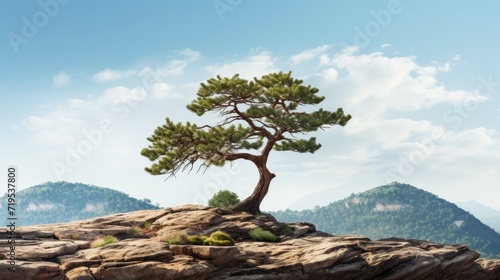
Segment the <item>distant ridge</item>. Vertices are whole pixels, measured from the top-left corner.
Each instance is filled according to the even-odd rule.
[[[378,187],[329,204],[323,207],[317,207],[311,210],[293,211],[289,210],[270,213],[283,222],[296,221],[303,221],[315,224],[318,229],[335,235],[344,235],[361,234],[373,239],[381,239],[395,236],[449,244],[463,244],[481,253],[483,257],[500,258],[500,234],[480,221],[472,215],[456,205],[438,197],[431,193],[406,184],[394,183]]]
[[[155,209],[159,207],[152,205],[148,199],[139,200],[117,190],[79,183],[61,182],[49,182],[33,186],[18,192],[16,196],[16,213],[18,226],[68,222],[116,213],[129,212],[138,210]],[[6,209],[6,193],[0,201],[1,209]],[[0,219],[6,220],[7,211],[0,211]]]
[[[500,211],[482,204],[474,200],[465,201],[456,203],[459,207],[467,211],[483,222],[485,224],[493,228],[498,232],[500,232]]]

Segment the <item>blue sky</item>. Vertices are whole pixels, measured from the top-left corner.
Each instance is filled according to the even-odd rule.
[[[345,128],[336,127],[315,134],[324,146],[316,154],[273,153],[269,168],[277,175],[261,209],[310,208],[396,180],[427,190],[453,202],[472,199],[500,210],[498,183],[500,179],[500,108],[499,36],[498,1],[482,1],[478,3],[443,1],[258,1],[236,0],[184,1],[90,1],[42,0],[38,1],[1,1],[0,6],[0,90],[2,99],[0,153],[2,166],[14,164],[19,167],[20,189],[48,181],[68,180],[117,189],[139,198],[147,197],[164,206],[206,202],[218,189],[230,189],[245,198],[252,191],[257,178],[256,170],[248,163],[238,163],[232,168],[214,168],[203,174],[181,174],[169,180],[149,175],[142,169],[150,163],[138,154],[148,143],[145,139],[168,117],[177,121],[205,122],[184,108],[195,97],[199,83],[218,74],[229,76],[237,72],[248,79],[275,71],[293,71],[293,75],[318,88],[326,98],[320,106],[332,110],[341,107],[354,118]]]

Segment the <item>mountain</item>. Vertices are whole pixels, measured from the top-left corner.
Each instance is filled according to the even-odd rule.
[[[27,188],[16,193],[16,215],[18,219],[16,223],[19,226],[66,222],[90,218],[103,215],[149,209],[158,209],[158,207],[151,204],[149,199],[140,200],[133,198],[122,192],[111,189],[78,183],[62,182],[49,182]],[[7,194],[5,194],[0,202],[0,219],[5,221],[7,217]]]
[[[459,207],[467,211],[483,222],[485,224],[493,228],[498,232],[500,232],[500,212],[495,209],[482,204],[474,200],[469,200],[462,202],[456,203]]]
[[[314,208],[310,210],[294,211],[289,210],[270,213],[278,219],[285,222],[294,221],[302,221],[314,223],[319,230],[336,235],[345,235],[360,234],[373,239],[381,239],[395,236],[405,238],[419,239],[448,244],[463,244],[487,257],[500,258],[500,234],[484,224],[472,215],[454,204],[440,198],[433,194],[406,184],[392,183],[357,194],[352,194],[347,198],[331,203],[327,206]]]

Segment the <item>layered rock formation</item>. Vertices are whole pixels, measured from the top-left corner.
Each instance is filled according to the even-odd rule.
[[[248,235],[249,230],[258,227],[277,233],[284,226],[268,215],[255,216],[245,213],[235,213],[203,206],[187,205],[181,207],[139,211],[68,223],[23,227],[16,229],[16,260],[14,272],[8,270],[9,246],[7,242],[8,235],[5,228],[1,228],[0,243],[0,279],[14,280],[19,279],[76,279],[80,280],[111,279],[298,279],[500,279],[500,260],[479,259],[479,254],[464,246],[436,244],[424,241],[400,239],[396,238],[374,241],[362,236],[333,236],[315,230],[314,225],[303,223],[288,224],[291,230],[286,237],[282,234],[280,243],[254,242]],[[165,242],[164,237],[181,231],[187,234],[207,235],[219,229],[231,235],[236,241],[235,246],[219,247],[214,246],[170,245]],[[112,235],[118,238],[118,242],[95,248],[90,248],[91,241],[103,235]],[[143,227],[144,235],[137,234],[137,228]]]

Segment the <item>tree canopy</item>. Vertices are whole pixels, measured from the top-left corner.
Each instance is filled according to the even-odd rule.
[[[207,124],[200,126],[189,122],[183,123],[175,123],[167,117],[165,123],[154,131],[153,135],[146,139],[152,143],[140,153],[154,163],[144,170],[153,175],[165,174],[171,176],[180,171],[192,170],[197,162],[201,163],[200,168],[207,168],[211,166],[223,166],[226,162],[240,159],[249,160],[255,164],[260,174],[259,181],[252,195],[232,209],[260,213],[260,203],[267,193],[270,181],[276,176],[267,169],[267,160],[271,149],[279,151],[292,151],[302,153],[313,153],[321,147],[314,136],[306,139],[297,136],[335,125],[345,126],[352,116],[345,115],[341,107],[332,112],[320,108],[313,112],[298,111],[304,107],[318,105],[325,97],[317,95],[318,89],[309,85],[303,85],[303,80],[292,78],[291,73],[276,72],[249,81],[241,78],[237,74],[230,78],[217,76],[201,84],[196,97],[186,108],[200,116],[208,112],[218,112],[222,120],[214,125]]]

